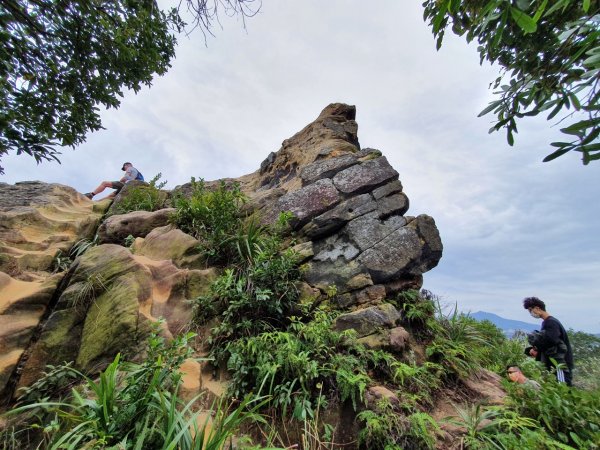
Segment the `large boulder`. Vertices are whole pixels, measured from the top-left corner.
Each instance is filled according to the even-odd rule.
[[[98,230],[99,239],[101,243],[110,243],[123,244],[124,240],[129,236],[138,237],[144,237],[156,228],[168,225],[172,214],[176,211],[174,208],[166,208],[154,212],[144,211],[136,211],[124,214],[113,215],[107,218],[101,225]]]
[[[117,245],[106,244],[92,248],[76,261],[71,270],[67,286],[63,290],[52,313],[47,320],[24,365],[19,385],[28,385],[38,377],[46,364],[58,364],[64,361],[75,361],[78,369],[92,374],[108,364],[119,351],[131,360],[142,356],[151,323],[161,318],[165,320],[163,330],[168,338],[187,329],[192,313],[192,306],[189,301],[207,292],[211,283],[218,274],[213,270],[191,270],[178,268],[169,260],[152,260],[146,257],[133,255],[128,249]]]
[[[200,241],[169,224],[170,210],[116,214],[132,195],[150,186],[132,181],[119,193],[98,233],[102,245],[91,249],[78,258],[62,279],[48,274],[56,255],[67,252],[79,238],[92,237],[109,202],[92,202],[68,187],[32,182],[14,186],[0,184],[0,342],[5,350],[0,356],[0,387],[16,381],[15,374],[22,373],[19,385],[27,385],[39,377],[45,365],[74,360],[79,369],[94,373],[121,351],[131,358],[139,358],[150,324],[163,316],[165,336],[171,336],[185,329],[191,317],[191,300],[207,292],[218,271],[204,268],[206,263],[200,248]],[[292,214],[290,239],[302,260],[303,283],[297,283],[303,302],[314,307],[324,301],[344,311],[334,323],[337,330],[354,329],[365,345],[401,352],[408,346],[408,337],[398,326],[401,315],[387,298],[404,290],[421,288],[424,273],[436,266],[442,255],[442,244],[435,222],[429,215],[407,216],[410,203],[397,172],[380,150],[359,147],[355,107],[338,103],[327,106],[315,121],[284,142],[279,150],[270,154],[255,172],[235,179],[206,181],[207,190],[225,183],[238,183],[249,199],[242,212],[257,215],[263,223],[274,222],[281,212]],[[190,362],[186,367],[190,391],[210,384],[207,379],[199,383],[204,369]],[[177,187],[175,195],[190,196],[192,184]],[[136,238],[131,250],[121,246],[129,234]]]

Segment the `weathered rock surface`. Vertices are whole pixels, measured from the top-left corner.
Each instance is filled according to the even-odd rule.
[[[101,225],[98,230],[99,239],[101,243],[111,243],[122,244],[128,236],[139,237],[144,237],[149,233],[156,228],[168,225],[170,216],[175,212],[175,208],[165,208],[154,212],[142,211],[136,211],[125,214],[113,215],[107,218]]]
[[[40,322],[46,313],[62,276],[52,274],[54,260],[58,254],[66,255],[77,241],[93,236],[100,218],[109,203],[105,202],[94,203],[67,186],[37,182],[25,182],[12,185],[0,182],[0,393],[2,393],[25,351],[28,347]]]
[[[395,327],[397,323],[401,318],[399,311],[392,305],[388,303],[377,306],[373,306],[349,313],[340,315],[335,321],[334,328],[338,331],[344,331],[350,329],[355,330],[358,337],[362,337],[370,335],[382,329]]]
[[[71,271],[68,284],[61,294],[54,310],[46,322],[24,365],[19,385],[27,385],[37,378],[46,364],[58,364],[64,361],[75,361],[78,369],[92,373],[108,363],[120,352],[133,359],[142,353],[149,330],[149,324],[161,318],[165,320],[163,328],[167,336],[178,334],[187,327],[191,316],[191,306],[188,301],[206,292],[217,273],[213,270],[198,270],[180,269],[169,260],[153,260],[146,257],[134,255],[127,249],[117,245],[106,244],[92,248],[76,261]]]
[[[52,263],[58,252],[67,253],[79,239],[92,237],[95,231],[102,213],[107,204],[95,204],[68,186],[35,182],[25,182],[12,185],[0,182],[0,270],[12,276],[22,279],[30,278],[29,272],[48,271],[52,269]]]
[[[144,239],[137,239],[133,247],[135,254],[148,257],[152,259],[171,259],[178,267],[197,268],[203,267],[203,259],[198,249],[200,242],[196,239],[178,229],[168,226],[164,226],[153,229]]]

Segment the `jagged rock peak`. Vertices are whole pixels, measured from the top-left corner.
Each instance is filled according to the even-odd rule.
[[[288,191],[296,189],[300,186],[298,171],[303,167],[319,159],[324,159],[359,152],[360,148],[357,134],[358,126],[355,121],[356,111],[355,106],[339,103],[335,103],[327,106],[314,121],[290,138],[284,140],[280,149],[276,152],[272,152],[262,163],[258,171],[248,176],[248,189],[253,191],[264,189],[282,188]]]

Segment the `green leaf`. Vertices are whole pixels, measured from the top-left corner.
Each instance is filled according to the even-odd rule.
[[[537,23],[532,18],[522,11],[514,7],[510,7],[510,12],[514,20],[517,24],[526,34],[533,33],[537,31]]]
[[[502,102],[500,101],[495,101],[497,102],[492,102],[483,110],[478,114],[478,117],[481,117],[487,114],[498,107],[498,105]]]
[[[567,148],[559,149],[547,156],[543,159],[543,162],[548,162],[553,160],[563,155],[571,150],[572,150],[572,146]]]
[[[512,130],[509,130],[507,133],[507,141],[510,146],[513,146],[514,144],[514,138]]]
[[[600,63],[600,54],[595,54],[591,56],[583,61],[583,65],[588,66],[594,66]]]
[[[561,132],[569,134],[575,134],[569,132],[575,131],[584,130],[593,126],[597,124],[597,120],[583,120],[573,124],[568,127],[561,129]]]
[[[533,20],[537,23],[540,18],[545,10],[546,7],[548,3],[548,0],[544,0],[536,12],[533,18]]]
[[[590,5],[590,0],[583,0],[583,10],[587,13],[589,11]]]

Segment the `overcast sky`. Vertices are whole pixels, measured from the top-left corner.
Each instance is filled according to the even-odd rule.
[[[547,303],[548,310],[568,327],[600,333],[600,257],[600,161],[584,168],[576,155],[566,155],[551,163],[540,162],[559,133],[544,120],[521,123],[514,148],[508,147],[503,133],[487,134],[492,117],[476,118],[492,97],[487,85],[497,76],[497,68],[480,65],[476,47],[450,35],[439,52],[422,16],[421,2],[337,0],[310,0],[296,1],[264,0],[260,14],[246,21],[246,31],[238,18],[221,20],[223,26],[205,44],[201,33],[179,38],[177,57],[170,72],[136,95],[127,94],[120,109],[103,113],[104,130],[90,135],[84,146],[63,151],[61,163],[36,164],[30,157],[10,155],[1,161],[7,173],[0,180],[9,183],[33,179],[70,185],[83,193],[91,190],[102,180],[119,179],[121,163],[130,160],[149,178],[161,171],[169,189],[196,176],[209,180],[252,173],[270,152],[279,150],[281,142],[315,119],[325,106],[335,101],[356,105],[361,147],[379,148],[398,172],[411,203],[410,215],[429,214],[436,220],[445,249],[439,266],[425,274],[425,287],[465,311],[487,311],[512,319],[535,322],[520,305],[525,296],[538,296]]]

